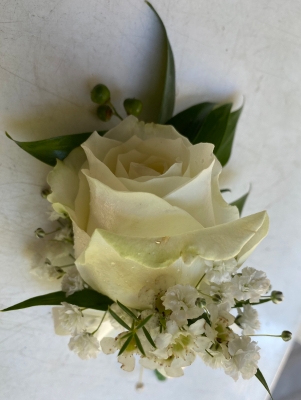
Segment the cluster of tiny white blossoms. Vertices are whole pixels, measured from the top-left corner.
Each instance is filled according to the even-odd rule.
[[[87,286],[79,274],[75,265],[74,251],[73,247],[74,243],[72,223],[70,219],[66,214],[62,213],[61,214],[51,209],[48,216],[49,220],[56,223],[56,228],[52,231],[47,233],[41,228],[36,229],[35,234],[38,239],[44,239],[44,245],[41,249],[40,254],[34,259],[31,271],[36,277],[50,281],[53,281],[61,279],[61,285],[62,291],[66,292],[67,296],[71,295],[77,291],[83,290]],[[41,195],[46,198],[49,193],[49,190],[44,190]]]
[[[139,361],[143,367],[153,370],[157,370],[162,374],[169,377],[178,377],[183,375],[183,369],[193,363],[198,356],[211,368],[221,368],[236,381],[240,377],[249,379],[256,374],[260,348],[250,337],[260,326],[257,312],[251,304],[267,300],[280,301],[282,297],[281,292],[274,292],[269,296],[264,296],[270,290],[270,283],[264,272],[246,266],[238,273],[236,259],[206,263],[207,269],[195,287],[188,285],[172,284],[170,277],[160,276],[153,284],[142,288],[138,296],[142,304],[149,304],[145,310],[130,309],[119,302],[113,304],[104,315],[94,331],[87,324],[85,317],[79,307],[65,303],[60,311],[60,323],[72,336],[68,347],[83,359],[95,357],[101,349],[106,354],[118,353],[118,360],[123,370],[131,372],[135,367],[135,356],[141,357]],[[114,337],[99,335],[99,329],[105,319],[116,329],[118,334]],[[232,310],[237,315],[231,315]],[[238,335],[239,327],[242,331]]]
[[[104,353],[109,354],[119,350],[118,361],[122,364],[122,368],[128,371],[133,370],[135,365],[134,354],[138,354],[140,358],[140,365],[150,369],[156,369],[166,376],[175,377],[183,375],[183,368],[192,364],[198,355],[204,362],[213,368],[223,368],[227,374],[237,380],[240,375],[245,379],[251,378],[257,372],[257,363],[260,357],[258,345],[248,336],[260,327],[257,311],[249,304],[257,301],[266,294],[271,286],[264,272],[247,267],[237,274],[237,263],[235,259],[225,261],[211,262],[205,262],[207,269],[196,286],[177,284],[166,288],[166,279],[162,278],[156,280],[154,288],[145,286],[139,294],[141,301],[146,301],[150,306],[145,311],[128,310],[136,314],[134,319],[115,303],[113,309],[113,318],[116,315],[132,329],[125,329],[116,338],[106,337],[99,342]],[[243,329],[241,335],[236,334],[231,327],[235,324]],[[149,316],[149,320],[139,330],[139,324]],[[230,313],[231,309],[239,311],[237,318]],[[237,303],[241,305],[237,310]]]

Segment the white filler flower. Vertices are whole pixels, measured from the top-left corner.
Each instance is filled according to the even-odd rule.
[[[100,350],[100,346],[99,342],[96,337],[86,332],[82,332],[84,333],[77,334],[70,339],[69,344],[69,349],[75,353],[82,359],[84,360],[92,358],[96,358]]]
[[[200,297],[199,292],[194,288],[188,285],[180,285],[178,284],[168,289],[165,294],[162,298],[165,309],[172,311],[171,318],[172,320],[176,321],[179,326],[187,324],[187,319],[193,319],[199,317],[203,313],[203,309],[199,308],[196,304],[196,300]]]
[[[267,293],[270,287],[270,282],[267,278],[265,273],[250,267],[242,268],[241,274],[236,274],[232,280],[233,288],[233,297],[239,300],[248,300],[252,303],[258,302],[261,296]]]
[[[66,296],[72,295],[74,293],[82,290],[87,286],[80,275],[76,267],[72,267],[68,269],[62,280],[61,287],[62,285],[62,291],[66,292]]]
[[[63,307],[58,310],[59,315],[59,319],[62,326],[62,328],[66,330],[72,334],[78,333],[84,330],[85,326],[83,315],[81,310],[78,306],[74,305],[64,302],[61,303]]]
[[[257,310],[253,307],[248,304],[243,306],[243,312],[239,307],[238,310],[238,315],[235,320],[235,323],[243,329],[242,333],[245,335],[250,335],[254,334],[256,330],[260,329],[260,322],[258,318],[258,314]]]
[[[243,379],[249,379],[256,374],[257,370],[257,364],[260,357],[259,352],[260,348],[258,347],[256,342],[251,341],[250,337],[244,336],[242,337],[238,337],[230,342],[229,343],[228,347],[231,358],[230,360],[224,361],[223,365],[225,370],[226,374],[230,375],[234,380],[238,380],[240,373]]]

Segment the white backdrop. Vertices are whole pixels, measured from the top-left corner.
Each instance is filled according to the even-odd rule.
[[[301,137],[300,133],[301,119],[301,5],[299,1],[259,0],[153,0],[153,4],[163,19],[174,51],[177,74],[176,112],[199,101],[224,102],[232,98],[238,106],[245,95],[245,106],[238,129],[230,162],[223,173],[222,187],[232,187],[228,200],[240,197],[252,183],[252,190],[244,215],[266,209],[271,219],[270,233],[246,264],[267,271],[275,289],[284,290],[285,302],[277,306],[270,303],[261,307],[262,332],[279,334],[284,328],[294,332],[301,321],[300,211],[301,197],[300,159]],[[0,130],[9,132],[15,139],[26,140],[41,139],[57,135],[105,129],[118,121],[105,125],[95,118],[95,106],[89,101],[89,92],[96,83],[102,82],[110,87],[114,102],[120,110],[124,98],[136,96],[142,100],[147,114],[151,118],[157,111],[156,93],[160,72],[157,62],[161,51],[159,26],[152,12],[142,0],[0,0]],[[265,400],[265,391],[256,379],[235,382],[221,371],[214,371],[204,366],[200,360],[186,370],[183,378],[170,380],[164,383],[158,382],[149,370],[144,373],[144,392],[135,392],[135,384],[138,379],[138,370],[128,374],[120,370],[115,356],[100,355],[97,360],[82,361],[67,349],[68,338],[54,335],[50,308],[44,307],[0,314],[0,398],[8,400],[97,399],[125,400],[130,399],[182,399],[187,398],[247,400]],[[39,226],[47,227],[45,212],[46,204],[39,195],[49,168],[22,151],[1,133],[0,214],[0,307],[8,306],[32,296],[56,290],[55,286],[42,283],[29,274],[30,266],[29,247],[36,243],[32,232]],[[261,358],[259,365],[271,385],[290,345],[278,339],[260,338]]]

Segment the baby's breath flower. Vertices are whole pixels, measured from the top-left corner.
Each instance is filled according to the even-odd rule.
[[[75,266],[73,267],[68,267],[67,271],[62,280],[61,287],[62,285],[62,291],[66,292],[66,296],[72,295],[75,292],[83,290],[87,286],[81,277],[76,267]]]
[[[81,359],[86,360],[84,359],[96,358],[100,350],[100,345],[98,340],[92,334],[85,332],[81,332],[83,333],[77,334],[70,339],[69,344],[69,349],[78,355]]]
[[[255,330],[261,329],[260,328],[260,323],[258,317],[258,313],[255,308],[248,304],[243,306],[243,311],[240,311],[242,310],[238,308],[238,315],[235,320],[236,324],[243,329],[242,333],[245,335],[249,335],[254,334]]]
[[[62,327],[68,331],[72,334],[78,333],[82,332],[85,328],[85,325],[83,315],[81,310],[78,306],[70,304],[66,302],[61,303],[63,307],[58,311],[59,315],[59,317]]]
[[[180,326],[187,324],[187,320],[196,318],[200,316],[203,312],[196,304],[196,300],[200,297],[199,293],[194,287],[187,285],[179,285],[179,284],[169,288],[166,292],[161,298],[163,301],[164,308],[173,311],[170,318],[175,321]]]
[[[246,336],[238,337],[237,334],[235,339],[229,342],[228,349],[231,356],[231,359],[223,362],[223,366],[225,370],[226,374],[230,375],[234,380],[238,380],[240,373],[243,379],[249,379],[256,374],[257,370],[257,364],[260,357],[259,352],[260,348],[258,347],[256,342],[251,341],[250,337]]]
[[[270,282],[267,278],[265,273],[250,267],[247,267],[242,270],[241,274],[236,274],[232,280],[233,290],[233,297],[239,300],[248,300],[252,303],[258,302],[261,296],[267,293],[270,286]]]
[[[233,259],[218,261],[214,261],[206,260],[205,263],[206,264],[208,268],[206,274],[206,279],[213,283],[220,284],[224,282],[228,282],[231,281],[231,276],[237,269],[237,262],[235,258],[231,258]]]

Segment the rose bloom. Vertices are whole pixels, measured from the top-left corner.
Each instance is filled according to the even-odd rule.
[[[66,212],[72,220],[74,229],[76,265],[83,279],[95,290],[134,308],[147,307],[138,295],[143,286],[149,285],[162,275],[173,279],[173,284],[187,284],[195,286],[207,268],[204,260],[225,260],[235,257],[240,265],[266,235],[268,230],[268,216],[262,212],[240,219],[238,209],[226,203],[221,195],[218,182],[222,167],[213,153],[214,146],[209,143],[192,144],[172,127],[141,122],[130,116],[102,137],[96,131],[80,147],[73,150],[64,161],[57,160],[57,164],[49,174],[48,182],[53,192],[47,197],[58,213]]]

